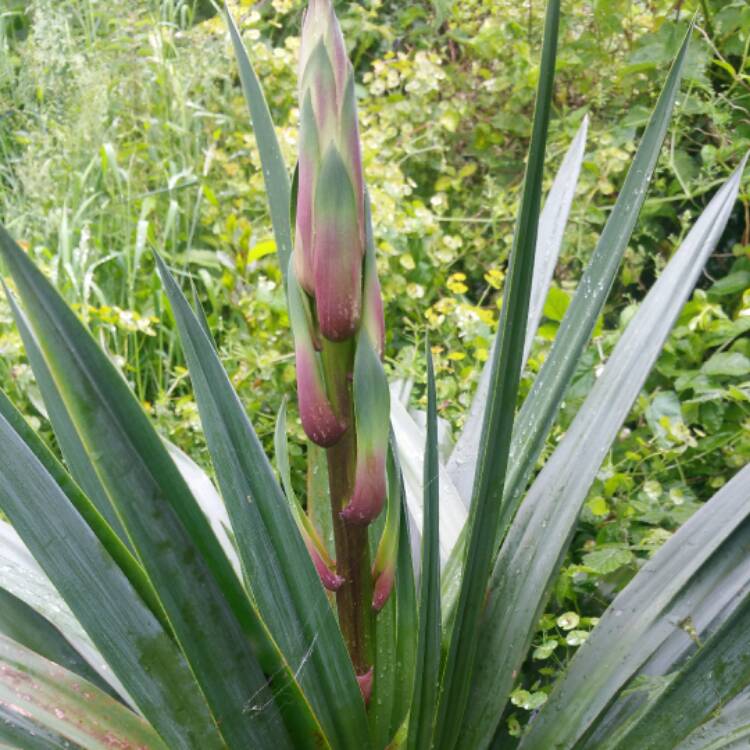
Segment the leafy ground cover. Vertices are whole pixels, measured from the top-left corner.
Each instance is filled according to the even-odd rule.
[[[149,0],[126,4],[102,0],[37,0],[14,6],[3,16],[0,64],[0,215],[99,336],[165,434],[199,458],[206,454],[194,404],[185,387],[186,372],[149,250],[157,248],[199,293],[232,378],[269,449],[280,399],[294,378],[292,347],[259,161],[223,22],[202,5],[199,23],[190,4]],[[337,5],[357,70],[360,114],[386,310],[390,375],[424,382],[422,340],[425,327],[433,339],[439,413],[456,435],[494,333],[530,125],[544,5],[493,0],[407,4],[375,1]],[[750,9],[738,2],[571,2],[566,4],[549,151],[550,164],[557,165],[585,115],[590,117],[589,145],[572,221],[523,390],[544,360],[578,277],[612,206],[661,81],[693,10],[702,9],[678,111],[638,228],[594,340],[566,398],[569,413],[583,399],[642,295],[719,183],[750,144]],[[729,227],[592,490],[575,540],[515,697],[510,729],[543,701],[548,679],[584,639],[605,602],[699,505],[750,458],[750,211],[746,187]],[[298,120],[295,85],[301,2],[231,3],[263,81],[289,165],[293,161]],[[0,378],[35,426],[51,440],[45,413],[5,307],[0,307]],[[426,396],[417,387],[413,404],[424,407]],[[303,448],[291,444],[292,462]]]

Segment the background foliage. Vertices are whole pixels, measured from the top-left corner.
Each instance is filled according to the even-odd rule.
[[[201,460],[206,454],[183,363],[149,250],[158,249],[202,298],[227,367],[268,449],[280,400],[294,383],[291,340],[257,154],[224,25],[208,3],[98,0],[4,0],[0,5],[0,216],[91,325],[166,435]],[[392,376],[424,381],[421,338],[426,326],[434,342],[439,413],[456,435],[494,332],[529,134],[544,9],[541,0],[476,0],[403,3],[365,0],[336,4],[357,72],[366,175],[371,193],[389,335],[387,355]],[[750,145],[750,8],[743,0],[690,2],[621,0],[566,0],[549,153],[549,180],[585,114],[591,118],[589,144],[572,218],[524,388],[538,369],[623,179],[637,139],[692,12],[701,10],[680,105],[644,211],[597,333],[566,399],[569,413],[582,400],[639,300],[716,187]],[[548,679],[582,641],[606,601],[703,501],[750,457],[750,209],[746,188],[725,235],[592,490],[552,602],[515,695],[510,730],[544,700]],[[296,60],[302,3],[292,0],[252,3],[231,3],[266,91],[290,168],[296,142]],[[36,427],[51,440],[45,414],[4,300],[0,304],[0,380]],[[424,406],[424,393],[418,385],[413,404]]]

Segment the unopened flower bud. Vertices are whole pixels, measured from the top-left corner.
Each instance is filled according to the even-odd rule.
[[[356,679],[358,683],[365,705],[368,705],[372,694],[374,671],[371,666],[368,671],[360,675],[356,675]]]
[[[335,412],[327,394],[319,355],[315,348],[313,333],[310,326],[310,317],[304,293],[290,269],[288,290],[289,308],[295,347],[299,412],[304,431],[313,442],[324,447],[328,447],[336,443],[346,429],[346,425]],[[294,257],[291,258],[290,267],[294,262]]]
[[[345,579],[337,574],[322,557],[318,549],[313,541],[308,535],[303,532],[303,538],[316,570],[324,587],[331,591],[337,591],[344,583]]]
[[[388,447],[390,403],[390,396],[387,379],[380,360],[373,347],[368,335],[363,332],[358,337],[355,357],[353,386],[357,449],[354,491],[351,499],[340,515],[350,524],[367,525],[379,515],[384,505],[387,493],[386,480],[386,458]]]
[[[330,0],[311,0],[303,25],[300,64],[300,141],[295,248],[298,254],[295,269],[300,284],[315,300],[317,318],[322,336],[333,341],[344,341],[355,335],[360,323],[362,288],[362,264],[364,253],[364,183],[359,138],[353,71],[346,54],[343,37]]]

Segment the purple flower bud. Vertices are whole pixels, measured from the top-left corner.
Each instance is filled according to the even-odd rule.
[[[326,146],[335,138],[338,128],[340,107],[334,72],[325,46],[322,40],[315,47],[304,72],[300,94],[302,103],[310,94],[312,101],[314,117],[318,132],[318,141],[322,146]]]
[[[311,0],[303,25],[300,62],[300,146],[295,247],[299,254],[295,265],[300,285],[315,298],[317,318],[322,335],[331,341],[344,341],[354,336],[360,323],[362,287],[362,261],[364,254],[364,184],[358,126],[353,70],[347,57],[343,37],[330,0]]]
[[[295,246],[295,273],[300,284],[309,294],[314,295],[314,272],[312,249],[313,196],[320,156],[311,96],[309,91],[301,108],[296,217]]]
[[[288,292],[290,316],[295,343],[298,399],[300,416],[304,430],[310,439],[320,446],[329,447],[337,442],[346,429],[346,425],[335,412],[327,395],[320,359],[314,344],[314,339],[309,326],[309,315],[306,309],[308,304],[292,270],[294,259],[294,253],[290,265]]]
[[[381,513],[387,495],[386,474],[386,458],[388,447],[390,403],[390,397],[387,379],[379,358],[367,334],[359,334],[355,357],[353,391],[356,426],[357,450],[354,491],[350,503],[341,511],[341,515],[349,524],[367,525]]]
[[[335,145],[331,145],[323,158],[316,183],[313,217],[313,251],[315,298],[317,318],[322,335],[333,341],[341,341],[351,338],[356,332],[359,324],[362,292],[362,245],[355,197],[346,168]]]
[[[315,568],[324,587],[331,591],[337,591],[346,580],[330,569],[320,554],[315,545],[307,535],[303,534],[305,543]]]
[[[367,447],[358,445],[355,485],[351,501],[341,512],[342,518],[353,525],[366,525],[372,522],[381,512],[385,502],[386,494],[385,469],[385,455],[376,450],[368,449]]]
[[[365,705],[369,704],[371,698],[374,673],[372,666],[368,671],[360,675],[356,675],[356,679],[358,683]]]
[[[386,603],[392,591],[395,578],[395,569],[392,567],[388,567],[376,579],[374,586],[372,601],[372,608],[377,612],[381,610]]]

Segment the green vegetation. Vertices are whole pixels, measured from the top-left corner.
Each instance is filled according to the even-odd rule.
[[[508,421],[496,424],[490,451],[510,450],[509,476],[518,484],[502,496],[503,462],[491,468],[469,519],[484,519],[487,538],[468,542],[473,585],[457,589],[463,560],[457,551],[443,569],[443,605],[419,628],[418,675],[436,669],[434,644],[443,641],[443,700],[459,707],[451,717],[428,690],[413,694],[418,717],[399,737],[411,747],[426,747],[435,712],[439,747],[451,747],[459,730],[479,746],[489,741],[503,712],[497,740],[509,748],[544,704],[522,747],[549,748],[552,713],[574,697],[594,653],[608,653],[598,622],[620,633],[608,607],[620,592],[645,610],[653,593],[636,573],[647,569],[666,586],[674,561],[706,581],[740,565],[732,556],[744,530],[739,515],[721,514],[693,560],[679,549],[700,537],[698,519],[674,535],[710,498],[738,504],[742,478],[729,482],[750,460],[750,215],[746,180],[735,184],[739,200],[708,204],[750,147],[750,9],[744,1],[564,3],[549,126],[544,156],[543,181],[523,180],[540,78],[545,4],[501,0],[335,3],[352,62],[386,327],[385,366],[389,379],[415,383],[409,407],[427,411],[428,434],[441,418],[441,459],[460,436],[501,317],[516,219],[523,203],[532,214],[519,235],[516,287],[530,284],[534,190],[546,195],[564,155],[588,116],[588,139],[561,252],[525,369],[519,359],[525,328],[516,323],[502,362],[521,379],[494,377],[497,404],[540,403],[532,384],[544,375],[558,333],[576,337],[566,312],[587,332],[573,371],[547,381],[563,388],[548,406],[553,424],[541,426],[520,412],[541,436],[540,444],[515,449]],[[307,490],[320,455],[306,441],[294,399],[289,403],[289,446],[273,437],[285,395],[295,392],[294,344],[261,163],[225,22],[206,2],[9,1],[0,19],[0,216],[8,230],[94,334],[158,430],[217,479],[225,499],[246,481],[248,495],[282,496],[272,477],[253,485],[251,467],[232,457],[232,441],[250,440],[249,424],[222,415],[232,397],[201,390],[197,368],[210,384],[221,376],[177,290],[196,291],[225,368],[264,449],[276,458],[287,495],[303,497],[325,543],[330,540]],[[276,640],[266,642],[225,556],[211,544],[193,549],[204,526],[179,516],[169,522],[190,526],[182,553],[198,556],[173,604],[163,601],[170,561],[141,534],[137,509],[120,510],[143,485],[117,490],[113,479],[83,482],[50,404],[51,392],[5,298],[0,303],[0,385],[55,454],[62,457],[105,519],[87,520],[114,561],[110,574],[164,637],[159,656],[174,667],[160,687],[165,719],[146,713],[133,685],[99,684],[117,698],[129,692],[169,747],[188,746],[206,714],[231,713],[243,680],[231,671],[224,686],[208,668],[207,643],[193,642],[189,622],[172,621],[190,582],[211,578],[208,597],[229,600],[214,624],[257,639],[241,656],[263,701],[286,689],[290,701],[258,719],[257,732],[236,719],[214,743],[289,741],[322,732],[334,748],[360,741],[359,704],[328,615],[315,624],[333,669],[317,654],[303,678],[295,670],[311,658],[296,639],[312,624],[275,608],[278,582],[249,583],[259,612]],[[716,597],[697,614],[685,611],[680,596],[697,595],[687,578],[647,613],[644,642],[670,617],[706,649],[663,657],[657,646],[643,645],[637,662],[591,679],[616,679],[617,701],[553,729],[571,747],[632,747],[654,715],[695,699],[694,718],[701,721],[748,683],[742,675],[729,676],[723,698],[700,717],[710,699],[690,697],[687,679],[668,679],[683,656],[690,674],[702,674],[722,658],[721,634],[742,632],[744,604],[712,621]],[[269,105],[289,173],[297,155],[297,79],[302,3],[277,0],[259,4],[229,3]],[[592,397],[608,388],[614,429],[583,488],[563,473],[540,472],[525,497],[546,518],[514,511],[530,475],[567,457],[571,465],[596,451],[573,443]],[[636,341],[656,362],[644,370],[632,396],[609,362],[637,367],[620,352],[634,335],[631,321],[669,319],[666,292],[646,294],[667,271],[698,286],[683,307],[675,285],[675,328]],[[165,451],[146,457],[117,424],[146,425],[133,402],[105,428],[71,415],[84,443],[100,440],[165,473],[157,489],[179,499],[182,488],[164,467]],[[62,400],[66,399],[63,350],[49,344],[41,310],[52,298],[42,282],[25,292],[17,270],[4,279],[16,287]],[[608,223],[626,225],[620,268],[601,276],[600,303],[575,303],[579,282],[599,246],[613,247]],[[694,12],[699,11],[665,143],[647,125]],[[269,561],[248,551],[286,528],[286,516],[263,516],[263,533],[229,509],[244,569],[259,575]],[[384,667],[375,660],[374,699],[391,701],[392,714],[370,710],[375,745],[398,729],[410,697],[383,696]],[[436,516],[425,513],[427,537],[420,608],[436,600]],[[650,185],[625,181],[640,142],[660,155]],[[185,705],[194,700],[194,725],[181,725],[171,691],[188,669],[196,670]],[[501,653],[469,678],[475,656],[455,644],[475,642],[479,632]],[[525,533],[543,539],[548,524],[558,535],[542,561],[526,556]],[[725,231],[702,236],[708,256],[688,233],[705,210]],[[53,458],[0,408],[13,430],[49,470]],[[403,638],[403,589],[396,581],[397,600],[383,612]],[[86,516],[55,467],[52,494]],[[558,485],[574,493],[573,510],[548,500],[541,490]],[[79,341],[95,372],[83,368],[80,381],[114,373]],[[9,650],[0,657],[41,675],[48,666]],[[642,208],[631,237],[620,201],[627,195]],[[531,602],[514,620],[500,610],[521,590]],[[155,250],[179,282],[165,291],[156,273]],[[476,617],[489,574],[495,596],[487,602],[491,627]],[[505,298],[507,319],[526,319],[522,301]],[[434,361],[434,401],[427,392],[426,338]],[[440,459],[430,438],[426,476],[435,476]],[[682,242],[697,266],[676,272]],[[310,604],[298,589],[290,595],[296,617]],[[297,551],[281,564],[292,589]],[[390,456],[388,480],[392,501],[399,472]],[[117,719],[134,740],[149,729]],[[20,462],[42,484],[45,480],[27,454]],[[352,714],[337,720],[336,689]],[[644,747],[665,747],[686,725]],[[61,664],[62,657],[49,646],[36,652]],[[643,663],[661,658],[661,670],[640,672]],[[126,670],[139,658],[132,652],[117,663]],[[592,650],[570,662],[590,636]],[[734,700],[725,723],[741,715]],[[75,650],[63,663],[76,673]],[[215,663],[231,664],[230,648]]]

